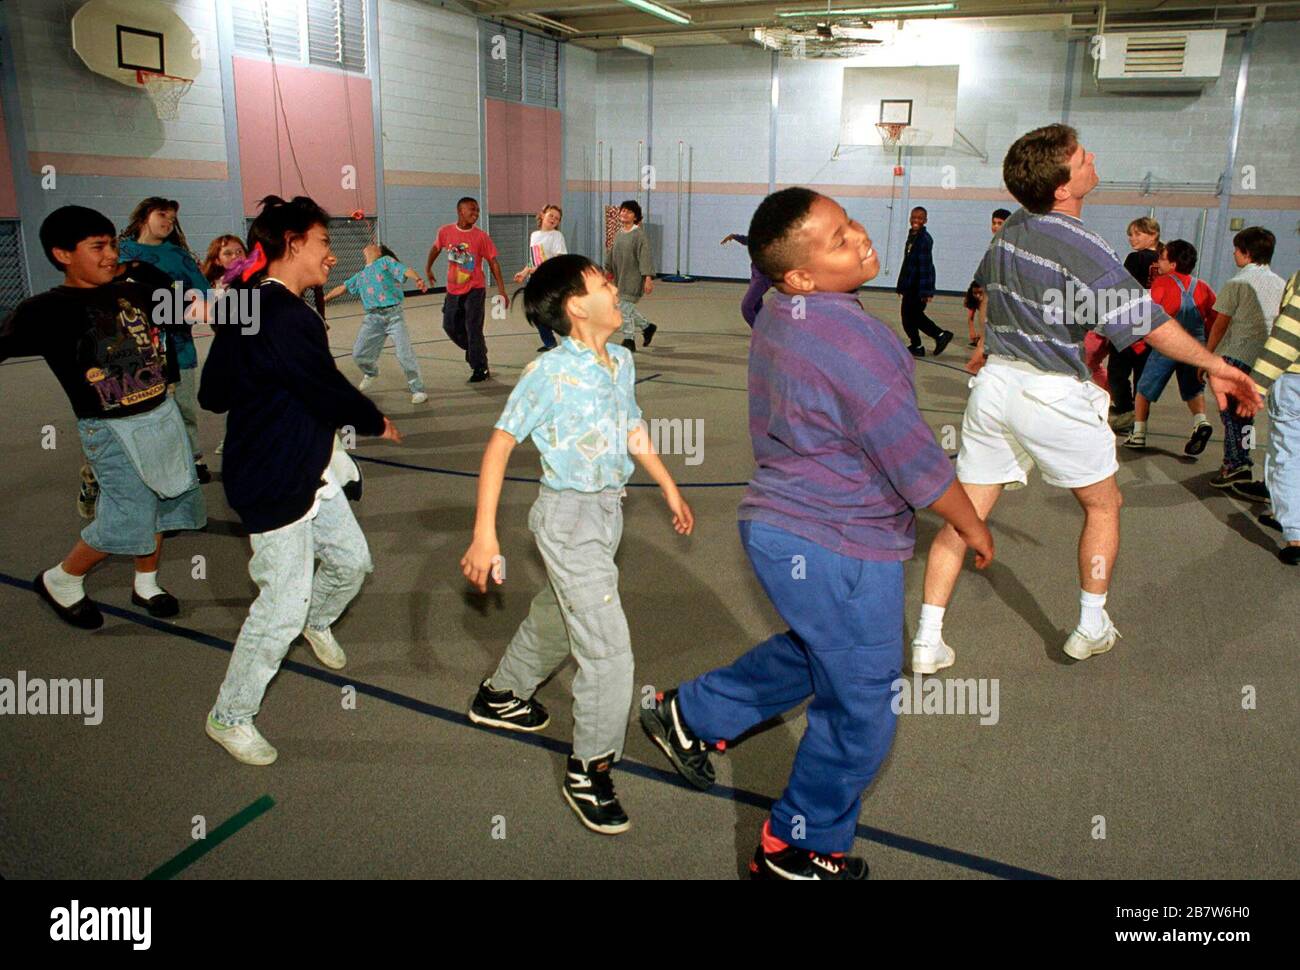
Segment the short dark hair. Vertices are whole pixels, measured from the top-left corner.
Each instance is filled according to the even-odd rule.
[[[601,274],[600,268],[587,257],[577,254],[562,254],[545,260],[533,272],[523,290],[525,317],[532,326],[546,326],[561,336],[567,336],[573,327],[565,311],[565,305],[569,299],[587,294],[587,273]]]
[[[965,308],[971,310],[978,310],[981,302],[978,292],[983,289],[977,281],[972,281],[969,286],[965,294],[963,303]]]
[[[1004,221],[1010,217],[1010,210],[1003,208],[999,208],[994,210],[991,216],[991,219],[1001,219]]]
[[[381,252],[381,256],[385,256],[390,258],[397,262],[401,262],[400,258],[386,245],[380,244],[375,244],[378,245]]]
[[[1158,248],[1164,255],[1167,260],[1172,263],[1179,273],[1190,274],[1195,267],[1198,259],[1198,254],[1194,245],[1185,240],[1175,239],[1163,244]]]
[[[807,218],[812,206],[821,194],[807,188],[795,186],[780,190],[767,196],[760,204],[753,215],[748,231],[748,249],[751,260],[758,269],[774,282],[779,282],[789,270],[795,267],[803,255],[792,239]]]
[[[464,204],[471,203],[478,206],[478,201],[475,197],[461,197],[457,202],[457,208]]]
[[[643,221],[643,215],[642,210],[638,202],[634,199],[624,200],[620,205],[620,209],[625,209],[633,213],[636,223],[639,224]]]
[[[915,212],[919,211],[925,213],[928,217],[928,211],[924,206],[913,206],[910,212]]]
[[[1276,238],[1271,231],[1258,226],[1244,228],[1233,237],[1234,247],[1249,256],[1252,263],[1269,266],[1275,250]]]
[[[306,236],[310,229],[318,225],[328,228],[330,218],[327,212],[308,196],[299,196],[287,201],[275,195],[268,195],[259,201],[260,211],[249,228],[248,246],[249,252],[260,244],[269,263],[285,257],[290,239]],[[266,273],[265,268],[254,275],[258,280]]]
[[[53,250],[57,248],[71,252],[85,239],[102,236],[107,236],[116,240],[116,229],[108,218],[96,210],[77,205],[67,205],[54,210],[42,223],[39,232],[39,238],[44,252],[51,264],[60,272],[66,272],[67,266],[56,259]]]
[[[1029,211],[1040,214],[1050,212],[1055,202],[1055,190],[1070,180],[1069,159],[1078,146],[1078,134],[1073,127],[1062,124],[1053,124],[1032,130],[1019,138],[1008,150],[1003,163],[1003,178],[1008,191]]]

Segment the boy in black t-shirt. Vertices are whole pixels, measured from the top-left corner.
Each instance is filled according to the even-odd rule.
[[[189,457],[189,447],[180,413],[166,386],[177,379],[175,361],[168,357],[160,328],[152,321],[153,290],[134,282],[114,282],[119,268],[114,226],[100,212],[79,206],[65,206],[50,214],[41,226],[40,239],[48,259],[64,274],[64,284],[21,303],[0,328],[0,360],[15,356],[42,356],[62,386],[74,410],[84,451],[100,487],[97,515],[62,562],[37,575],[32,586],[62,620],[83,629],[96,629],[104,623],[98,607],[84,594],[84,578],[89,570],[112,554],[134,555],[136,568],[132,602],[159,618],[178,614],[177,600],[157,584],[163,531],[201,528],[207,523],[204,502]]]

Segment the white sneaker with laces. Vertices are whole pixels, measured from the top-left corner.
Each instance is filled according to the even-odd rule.
[[[955,653],[941,638],[937,644],[930,644],[918,639],[913,641],[911,648],[911,669],[914,673],[923,674],[933,674],[952,665],[955,661]]]
[[[428,401],[428,395],[424,392],[416,392],[412,394],[411,401],[412,405],[417,405],[425,403]]]
[[[278,756],[277,750],[267,742],[253,724],[230,726],[224,725],[214,719],[210,713],[206,723],[206,733],[238,761],[245,764],[263,766],[273,763]]]
[[[320,662],[331,669],[340,669],[346,665],[346,656],[343,650],[334,637],[330,629],[320,630],[315,630],[309,627],[304,627],[303,634]]]
[[[1077,628],[1071,633],[1063,649],[1067,655],[1077,660],[1086,660],[1092,656],[1106,652],[1112,648],[1118,638],[1122,637],[1107,614],[1103,611],[1106,626],[1103,633],[1095,637],[1089,636]]]
[[[1125,446],[1131,449],[1141,450],[1146,448],[1147,440],[1146,430],[1139,431],[1135,428],[1129,432],[1125,442]]]
[[[368,389],[374,383],[377,378],[375,376],[363,375],[363,376],[358,384],[358,389],[364,391]]]

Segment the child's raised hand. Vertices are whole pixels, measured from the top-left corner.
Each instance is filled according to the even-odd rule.
[[[460,561],[463,574],[480,593],[485,593],[487,589],[488,577],[492,576],[499,586],[504,582],[504,570],[494,576],[494,567],[497,562],[505,562],[500,555],[499,545],[496,538],[482,540],[475,539]]]
[[[527,274],[526,270],[522,269],[516,273],[513,278],[515,283],[519,283],[523,282]]]
[[[384,430],[380,437],[383,440],[387,440],[396,443],[401,443],[403,439],[401,434],[398,430],[393,422],[386,415],[384,418]]]
[[[665,495],[666,502],[673,515],[673,526],[676,532],[683,535],[689,535],[693,532],[694,520],[693,513],[690,507],[678,490],[674,489],[671,493]]]

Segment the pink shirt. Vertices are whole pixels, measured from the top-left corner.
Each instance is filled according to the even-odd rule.
[[[447,292],[454,295],[462,295],[474,289],[486,289],[486,283],[483,268],[484,260],[497,258],[497,250],[489,235],[476,226],[468,230],[462,230],[455,224],[446,224],[439,229],[436,239],[436,246],[445,251],[448,260],[447,283]]]

